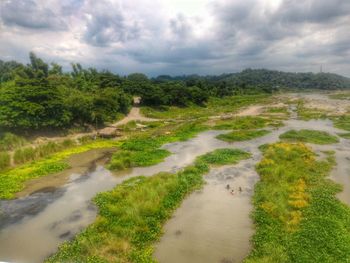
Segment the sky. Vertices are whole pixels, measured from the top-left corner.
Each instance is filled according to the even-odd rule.
[[[235,72],[248,68],[264,68],[295,72],[319,72],[322,65],[323,71],[341,74],[350,77],[350,0],[157,0],[0,0],[0,59],[28,62],[28,54],[31,50],[47,61],[61,64],[68,71],[71,62],[80,62],[83,66],[109,70],[123,75],[135,72],[142,72],[150,76],[165,74],[173,75],[192,74],[208,75]]]

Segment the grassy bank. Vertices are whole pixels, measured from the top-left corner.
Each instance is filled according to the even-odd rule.
[[[221,149],[200,157],[195,161],[194,165],[187,167],[182,171],[175,174],[162,173],[149,177],[136,177],[126,181],[109,192],[102,193],[97,195],[95,202],[99,209],[97,220],[71,242],[67,242],[60,246],[59,251],[46,262],[153,262],[153,243],[158,240],[162,232],[162,226],[185,197],[203,184],[202,175],[208,172],[210,165],[232,164],[249,157],[248,153],[239,150],[229,149]]]
[[[203,125],[199,122],[194,122],[190,123],[184,123],[172,124],[165,126],[143,133],[121,142],[120,144],[119,151],[113,154],[112,158],[108,167],[113,170],[121,170],[127,168],[139,166],[148,166],[156,164],[164,160],[164,158],[170,155],[168,151],[160,148],[163,144],[179,141],[187,140],[193,137],[202,131],[203,131],[209,128]]]
[[[261,137],[269,133],[270,133],[270,131],[264,130],[241,130],[237,131],[233,131],[229,133],[225,134],[221,134],[217,136],[218,139],[229,142],[241,141],[250,140],[256,138]]]
[[[48,175],[54,173],[62,171],[70,166],[64,161],[71,155],[80,153],[85,152],[92,149],[103,148],[108,148],[117,146],[117,141],[98,140],[83,145],[77,146],[72,147],[64,150],[49,157],[27,164],[19,166],[10,170],[5,171],[0,174],[0,199],[9,199],[14,198],[14,194],[22,190],[26,181],[36,178]]]
[[[302,129],[302,130],[295,131],[297,130],[291,130],[284,133],[280,135],[280,139],[286,140],[289,141],[293,141],[306,142],[316,144],[330,144],[339,142],[339,139],[335,136],[329,134],[329,133],[322,131],[312,130]]]
[[[339,201],[335,196],[342,188],[326,178],[334,164],[334,158],[330,155],[326,160],[317,161],[313,152],[302,143],[276,143],[263,148],[264,152],[262,161],[256,166],[261,179],[256,185],[253,201],[255,208],[253,216],[256,227],[256,232],[253,238],[253,250],[245,261],[246,263],[263,262],[297,262],[303,263],[324,262],[350,262],[350,208]]]

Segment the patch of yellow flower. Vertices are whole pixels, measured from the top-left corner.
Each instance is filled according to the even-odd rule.
[[[289,196],[290,200],[288,201],[289,205],[294,209],[289,213],[289,219],[287,222],[287,227],[289,231],[294,231],[299,224],[302,219],[302,214],[301,210],[309,205],[309,196],[306,192],[306,187],[307,187],[305,182],[304,179],[299,179],[296,183],[296,184],[291,187],[291,192]]]

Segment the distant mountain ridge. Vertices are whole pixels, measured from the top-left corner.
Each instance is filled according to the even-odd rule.
[[[160,75],[154,79],[159,81],[180,80],[203,80],[211,82],[225,82],[229,86],[243,86],[245,87],[250,86],[271,88],[280,89],[322,89],[326,90],[343,89],[350,89],[350,78],[345,77],[337,74],[329,73],[296,73],[262,69],[246,69],[238,73],[231,73],[227,74],[202,76],[198,75],[186,75],[173,77],[166,75]]]

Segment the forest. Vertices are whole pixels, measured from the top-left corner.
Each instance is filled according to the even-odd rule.
[[[312,88],[325,89],[343,89],[350,88],[350,79],[338,75],[326,73],[286,73],[278,71],[248,69],[239,73],[225,74],[217,76],[205,76],[193,75],[173,77],[164,75],[153,78],[149,78],[141,73],[135,73],[125,76],[119,75],[106,70],[98,70],[94,68],[84,68],[78,63],[71,63],[71,71],[64,72],[61,65],[54,63],[47,63],[32,52],[29,55],[30,63],[26,65],[15,61],[0,61],[0,128],[7,130],[22,129],[20,130],[55,128],[65,128],[74,126],[99,125],[115,120],[127,113],[132,105],[132,96],[140,96],[142,105],[157,107],[174,105],[182,107],[194,104],[204,106],[209,97],[219,97],[248,94],[271,93],[286,89],[308,89]]]

